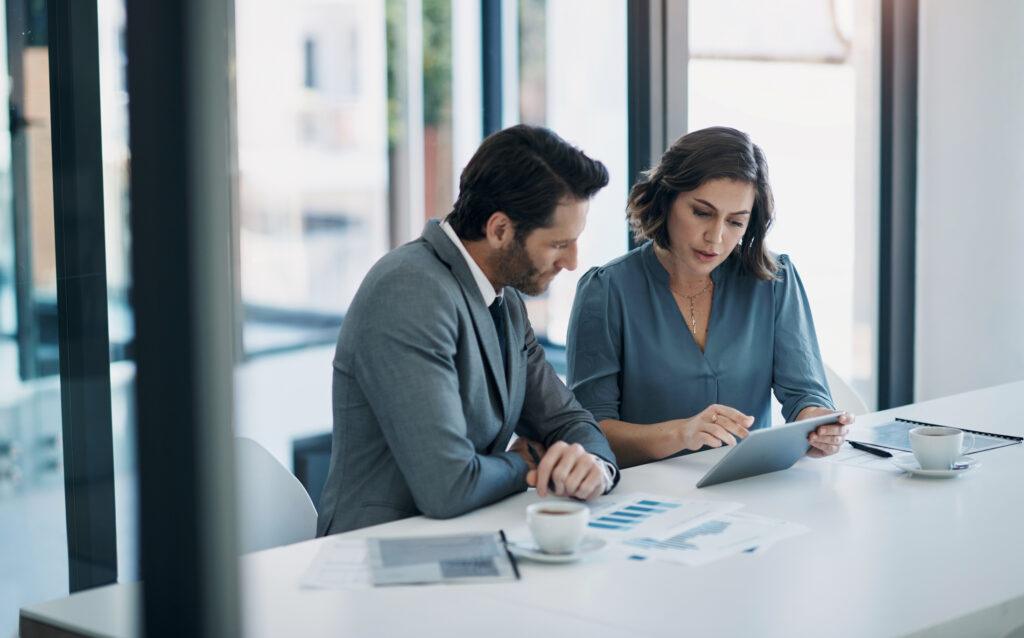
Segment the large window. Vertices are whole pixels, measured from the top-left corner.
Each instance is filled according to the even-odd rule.
[[[384,2],[298,0],[286,3],[257,0],[236,1],[237,174],[240,295],[244,314],[243,343],[246,354],[333,341],[342,315],[367,269],[389,248],[387,209],[388,182],[385,11]]]
[[[37,2],[7,2],[0,13],[0,89],[11,107],[0,112],[0,522],[0,637],[16,632],[19,606],[66,594],[69,586],[62,443],[61,384],[58,376],[56,252],[54,242],[53,179],[50,140],[50,94],[45,4]]]
[[[529,301],[529,313],[537,334],[555,346],[564,345],[577,282],[583,273],[624,253],[627,248],[627,229],[624,212],[629,186],[627,164],[626,4],[617,0],[519,0],[519,71],[520,121],[546,126],[606,165],[610,176],[609,184],[591,202],[586,229],[579,242],[579,259],[576,271],[563,273],[554,279],[547,294]],[[551,349],[549,358],[559,367],[558,349]]]
[[[824,361],[854,386],[870,406],[876,401],[877,196],[878,22],[876,3],[847,0],[804,0],[780,4],[745,0],[690,0],[688,131],[721,124],[745,130],[766,153],[776,201],[777,220],[767,239],[771,250],[791,255],[808,291]]]

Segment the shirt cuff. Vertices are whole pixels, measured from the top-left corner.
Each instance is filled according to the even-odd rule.
[[[602,494],[607,494],[611,491],[615,484],[615,477],[618,471],[616,467],[604,459],[595,455],[592,455],[600,464],[603,476],[603,489]]]

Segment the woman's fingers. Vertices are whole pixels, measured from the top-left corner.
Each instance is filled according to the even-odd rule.
[[[753,425],[754,418],[728,406],[717,404],[713,404],[704,411],[710,413],[708,418],[712,418],[716,414],[720,415],[718,418],[726,417],[738,424],[742,424],[748,428]]]
[[[700,443],[701,444],[692,449],[699,450],[703,446],[715,448],[721,447],[722,441],[709,433],[701,431],[700,434]]]
[[[689,419],[684,420],[686,424],[686,449],[697,450],[705,446],[716,448],[722,445],[736,445],[740,439],[746,438],[749,434],[749,428],[753,425],[754,419],[728,406],[714,404],[707,407],[700,413]]]
[[[704,423],[704,431],[715,437],[727,445],[735,445],[737,441],[735,437],[724,427],[715,423]]]
[[[819,426],[809,438],[809,441],[813,444],[818,443],[835,447],[841,446],[845,440],[845,436],[848,431],[848,427],[844,425],[825,425]]]
[[[741,439],[746,438],[749,434],[749,427],[746,420],[738,422],[729,416],[722,414],[717,420],[717,424],[723,427],[733,435]]]
[[[703,414],[705,422],[715,427],[703,428],[731,446],[737,443],[736,437],[745,438],[749,433],[749,428],[753,423],[754,419],[730,407],[716,404],[706,409]]]
[[[813,448],[808,453],[809,456],[816,457],[828,456],[838,452],[841,446],[835,444],[819,441],[811,441],[810,444]]]

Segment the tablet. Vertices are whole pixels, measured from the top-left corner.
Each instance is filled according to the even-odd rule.
[[[810,447],[806,437],[819,426],[836,422],[842,411],[837,411],[830,414],[763,429],[751,431],[747,437],[738,443],[707,472],[695,486],[699,488],[748,477],[786,469],[790,467],[806,453]]]

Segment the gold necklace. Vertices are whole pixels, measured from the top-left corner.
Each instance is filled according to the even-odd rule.
[[[703,289],[692,295],[686,295],[676,290],[670,286],[670,290],[673,294],[685,299],[689,302],[690,312],[690,331],[696,339],[696,326],[695,303],[696,298],[702,296],[710,287],[713,281],[709,278]]]

